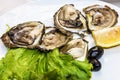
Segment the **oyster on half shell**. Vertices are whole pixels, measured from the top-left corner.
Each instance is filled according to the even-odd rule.
[[[67,4],[65,5],[58,10],[55,14],[54,17],[54,23],[55,27],[61,31],[61,32],[66,34],[69,35],[70,35],[71,32],[78,32],[87,30],[86,20],[84,16],[83,16],[79,10],[75,9],[74,5],[72,4]]]
[[[36,48],[40,43],[45,30],[45,28],[44,24],[38,21],[29,21],[31,22],[27,22],[20,24],[19,24],[16,26],[15,26],[9,30],[9,31],[4,34],[3,34],[1,38],[3,42],[5,45],[6,46],[11,48],[18,47],[32,48]]]
[[[62,33],[54,27],[46,27],[45,32],[45,34],[42,39],[42,42],[39,46],[40,49],[44,51],[47,51],[52,50],[56,48],[60,47],[64,45],[70,40],[74,37],[71,35],[72,36],[67,36],[67,35]]]
[[[111,27],[115,25],[117,23],[118,19],[118,13],[113,9],[112,9],[106,5],[105,6],[96,4],[96,5],[89,6],[83,9],[84,13],[85,12],[87,19],[88,23],[88,27],[90,31],[95,30],[99,30],[107,27]]]
[[[63,53],[64,53],[72,55],[74,59],[81,60],[79,61],[84,61],[86,59],[88,48],[88,42],[82,39],[78,38],[79,39],[74,39],[69,42],[59,50]]]

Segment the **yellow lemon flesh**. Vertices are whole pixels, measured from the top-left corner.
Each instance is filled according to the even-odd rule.
[[[109,48],[115,46],[120,45],[120,26],[115,27],[117,26],[113,27],[107,28],[101,30],[93,31],[92,34],[94,39],[97,46],[100,46],[104,48]]]

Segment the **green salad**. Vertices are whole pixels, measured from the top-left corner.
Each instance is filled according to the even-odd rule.
[[[14,48],[16,49],[8,49],[8,51],[5,57],[0,60],[0,80],[90,80],[92,74],[91,73],[92,64],[88,63],[88,61],[87,60],[82,62],[83,61],[78,61],[73,59],[71,55],[59,53],[59,49],[55,49],[52,51],[46,52],[42,52],[37,49],[31,50],[33,49],[18,48]]]

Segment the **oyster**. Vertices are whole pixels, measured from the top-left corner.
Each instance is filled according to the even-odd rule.
[[[85,12],[87,19],[88,23],[88,27],[90,31],[95,30],[99,30],[104,28],[113,26],[117,23],[118,19],[118,15],[116,11],[113,9],[112,9],[106,5],[105,6],[101,5],[96,5],[98,4],[90,6],[89,6],[83,9],[84,13]]]
[[[21,47],[30,48],[34,48],[38,46],[39,45],[45,30],[45,28],[44,24],[38,21],[29,21],[31,22],[27,22],[20,24],[19,24],[16,26],[15,26],[9,30],[9,31],[4,34],[3,35],[1,38],[3,42],[5,45],[6,46],[11,48],[16,47]]]
[[[43,37],[42,42],[39,46],[40,49],[44,51],[50,50],[54,50],[52,49],[60,47],[64,45],[71,39],[72,39],[72,34],[71,36],[67,36],[67,35],[60,32],[60,31],[53,27],[47,27],[45,31],[45,35]]]
[[[67,4],[62,7],[55,13],[54,18],[54,23],[55,27],[61,31],[62,32],[68,35],[72,34],[70,33],[73,32],[78,32],[76,33],[81,32],[87,30],[86,19],[85,18],[81,13],[81,12],[76,9],[75,8],[73,4]]]
[[[67,43],[65,46],[60,49],[60,50],[62,53],[66,53],[71,55],[74,56],[72,57],[81,61],[84,61],[86,59],[88,48],[88,42],[85,41],[85,40],[78,38],[79,39],[74,39]]]

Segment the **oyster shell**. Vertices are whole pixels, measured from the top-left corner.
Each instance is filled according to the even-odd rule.
[[[47,27],[45,31],[45,35],[43,37],[42,42],[39,46],[40,49],[44,51],[53,50],[55,48],[61,47],[61,46],[65,45],[68,41],[72,39],[72,34],[71,36],[67,36],[67,35],[62,33],[54,27]]]
[[[72,57],[81,61],[84,61],[86,59],[88,48],[88,42],[85,41],[85,40],[78,38],[80,39],[74,39],[69,42],[59,50],[63,53],[66,53],[71,55],[74,56]]]
[[[118,15],[116,11],[113,9],[112,9],[106,5],[105,6],[96,4],[96,5],[89,6],[83,9],[84,13],[85,12],[87,19],[88,23],[88,27],[90,31],[95,30],[103,29],[104,28],[113,26],[117,23],[118,19]]]
[[[54,23],[55,27],[61,31],[62,32],[68,35],[72,34],[71,33],[71,32],[75,32],[79,33],[79,32],[87,30],[86,19],[85,18],[81,13],[81,12],[76,9],[75,8],[73,4],[67,4],[62,7],[55,13],[54,18]]]
[[[16,26],[15,26],[9,30],[9,31],[4,34],[3,35],[1,38],[3,42],[5,45],[6,46],[11,48],[16,47],[21,47],[30,48],[34,48],[38,46],[39,45],[45,30],[45,28],[44,24],[38,21],[29,21],[31,22],[27,22],[20,24],[19,24]]]

